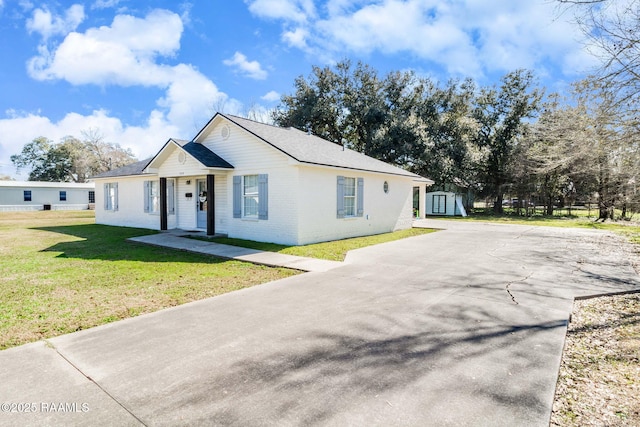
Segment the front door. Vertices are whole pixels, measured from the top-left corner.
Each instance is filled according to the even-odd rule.
[[[197,228],[203,229],[207,229],[207,191],[206,180],[199,179],[197,182],[197,196],[196,200],[197,214]]]

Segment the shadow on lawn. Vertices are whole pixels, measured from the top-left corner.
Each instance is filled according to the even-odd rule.
[[[229,260],[210,256],[200,255],[176,250],[145,245],[127,241],[128,238],[147,235],[156,234],[154,230],[120,227],[92,224],[79,225],[46,227],[36,227],[31,229],[77,237],[79,240],[67,241],[61,241],[41,251],[44,252],[59,252],[58,257],[86,259],[94,259],[116,261],[121,260],[159,262],[188,262],[221,263]]]

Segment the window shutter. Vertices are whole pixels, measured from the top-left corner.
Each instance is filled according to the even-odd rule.
[[[242,212],[241,202],[242,194],[241,188],[242,182],[242,176],[233,176],[233,218],[241,218]]]
[[[149,202],[150,196],[150,181],[144,181],[144,212],[147,213],[150,211],[150,200]]]
[[[104,197],[104,208],[105,210],[109,210],[110,209],[109,202],[109,184],[104,183],[106,184],[103,185]]]
[[[259,174],[258,177],[258,218],[262,220],[268,220],[268,174]]]
[[[114,205],[113,210],[116,211],[118,210],[118,183],[114,183],[116,184],[113,184],[114,188],[114,195],[115,193],[114,200]]]
[[[363,207],[364,194],[363,190],[364,180],[363,178],[357,178],[357,207],[356,205],[357,212],[357,216],[362,218],[364,210]]]
[[[167,199],[168,197],[167,204],[168,214],[175,214],[175,181],[172,179],[168,180],[167,181]]]
[[[344,176],[338,176],[337,179],[337,218],[345,218],[344,199]]]

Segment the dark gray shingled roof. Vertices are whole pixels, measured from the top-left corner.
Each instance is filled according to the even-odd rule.
[[[167,144],[172,141],[179,145],[183,149],[206,167],[227,168],[233,169],[233,166],[203,145],[198,143],[190,142],[183,140],[172,138]],[[116,169],[96,175],[92,178],[103,178],[127,176],[143,175],[144,170],[151,162],[156,156]]]
[[[200,143],[190,142],[182,146],[182,148],[206,167],[227,168],[233,169],[232,165]]]
[[[102,173],[92,177],[93,178],[100,178],[117,177],[137,175],[141,175],[146,167],[150,162],[153,158],[149,158],[144,160],[140,161],[112,170]]]
[[[313,135],[308,134],[294,128],[283,128],[254,121],[236,116],[218,113],[210,120],[209,124],[219,115],[234,123],[295,160],[303,163],[390,174],[410,177],[418,180],[427,181],[431,180],[352,150],[346,149],[339,145]],[[226,168],[231,169],[233,166],[203,145],[194,141],[206,130],[208,123],[191,142],[172,138],[167,144],[172,141],[181,147],[206,167]],[[93,177],[102,178],[135,175],[141,175],[153,159],[151,158],[111,171]]]
[[[284,128],[257,122],[236,116],[221,114],[222,116],[235,123],[294,159],[300,162],[311,164],[382,173],[412,177],[416,179],[426,179],[418,175],[355,151],[346,149],[339,145],[321,138],[293,128]]]

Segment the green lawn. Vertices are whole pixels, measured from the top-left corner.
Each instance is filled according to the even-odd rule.
[[[607,222],[596,221],[596,217],[586,217],[583,211],[572,210],[572,216],[564,215],[544,216],[538,215],[529,217],[513,215],[514,214],[495,215],[482,212],[479,214],[473,214],[467,217],[450,217],[459,221],[470,221],[501,222],[517,224],[522,224],[559,227],[569,227],[608,230],[620,234],[626,237],[633,243],[640,244],[640,226],[637,222],[621,221],[605,221]]]
[[[286,277],[300,273],[294,270],[275,268],[127,242],[126,238],[155,233],[151,230],[95,225],[94,211],[41,211],[37,212],[0,212],[0,350],[14,346],[95,326]],[[435,231],[424,229],[411,229],[397,232],[305,246],[291,247],[230,239],[215,239],[219,242],[296,255],[336,260],[342,260],[349,250]]]
[[[147,230],[96,225],[93,211],[43,211],[39,212],[0,212],[0,349],[95,326],[113,321],[212,296],[297,274],[294,270],[261,266],[126,242],[125,238],[153,233]]]
[[[353,238],[307,245],[301,246],[289,246],[270,243],[265,243],[239,239],[222,237],[208,238],[191,237],[201,240],[211,241],[217,243],[225,244],[265,251],[275,252],[292,255],[338,261],[343,261],[348,251],[369,246],[433,232],[438,230],[419,228],[409,229],[369,236]]]

